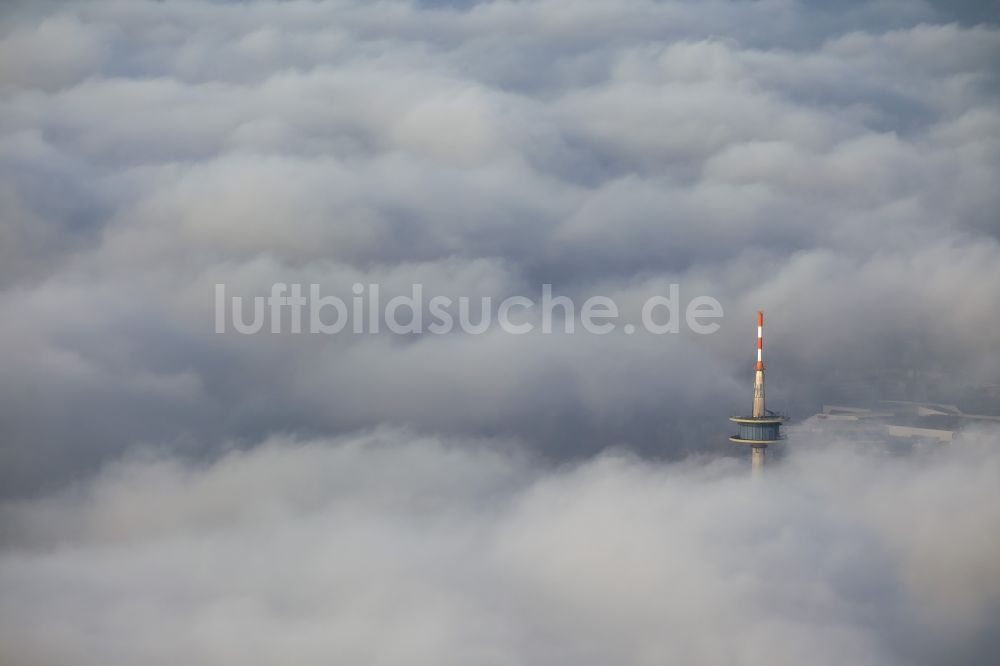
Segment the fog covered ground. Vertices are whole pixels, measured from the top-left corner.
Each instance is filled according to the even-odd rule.
[[[476,2],[42,0],[2,2],[0,23],[0,662],[17,664],[254,663],[743,663],[990,663],[999,651],[988,629],[998,623],[998,434],[971,429],[950,445],[891,454],[834,441],[792,440],[760,484],[750,482],[745,459],[726,458],[727,415],[749,410],[755,310],[767,311],[768,405],[804,418],[825,402],[864,403],[871,399],[979,400],[969,412],[998,410],[983,387],[1000,385],[1000,80],[1000,30],[993,2],[552,0]],[[605,294],[634,322],[643,301],[679,284],[682,300],[711,295],[726,311],[715,335],[585,334],[316,335],[215,333],[214,285],[245,296],[266,295],[274,282],[314,284],[349,301],[353,283],[379,284],[386,299],[420,283],[429,295],[538,298],[543,283],[578,302]]]
[[[6,663],[17,664],[541,664],[986,664],[996,658],[1000,594],[1000,431],[969,431],[952,445],[920,447],[908,456],[895,456],[837,441],[788,443],[789,454],[759,479],[750,478],[745,461],[710,459],[656,465],[619,450],[570,466],[543,465],[519,448],[486,442],[416,438],[405,432],[387,430],[329,441],[276,439],[199,466],[153,451],[122,460],[90,482],[47,498],[3,506],[4,544],[0,554],[0,640]]]

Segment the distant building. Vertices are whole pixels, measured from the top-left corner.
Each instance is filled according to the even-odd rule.
[[[954,405],[927,402],[882,400],[870,407],[831,405],[824,405],[821,412],[807,419],[797,427],[798,432],[806,433],[813,432],[849,436],[856,441],[868,439],[883,441],[885,437],[901,440],[917,440],[933,442],[951,442],[960,427],[977,422],[1000,422],[1000,416],[965,413]]]

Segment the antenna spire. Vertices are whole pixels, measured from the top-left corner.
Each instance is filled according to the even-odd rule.
[[[754,391],[752,414],[753,418],[759,418],[765,416],[764,368],[762,360],[763,334],[763,311],[757,311],[757,358],[755,368]]]

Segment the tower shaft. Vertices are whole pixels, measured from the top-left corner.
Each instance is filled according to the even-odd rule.
[[[761,368],[755,371],[753,403],[752,413],[752,417],[757,418],[762,418],[765,414],[764,372]]]

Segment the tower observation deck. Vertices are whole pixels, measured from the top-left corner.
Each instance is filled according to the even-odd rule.
[[[765,408],[764,367],[762,359],[763,335],[763,312],[757,311],[757,358],[755,367],[753,405],[751,415],[747,416],[733,416],[729,419],[738,425],[738,434],[731,436],[729,441],[738,444],[751,446],[752,471],[757,472],[763,468],[765,451],[768,445],[782,440],[783,436],[780,429],[786,418]]]

